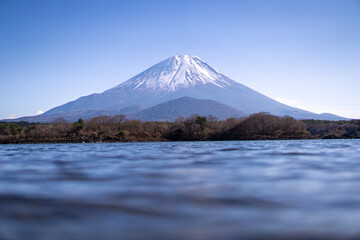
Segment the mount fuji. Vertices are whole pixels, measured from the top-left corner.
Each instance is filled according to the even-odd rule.
[[[226,76],[216,69],[208,64],[197,56],[183,55],[175,55],[151,67],[143,72],[124,82],[100,94],[92,94],[87,96],[81,97],[76,100],[54,108],[38,116],[20,118],[19,120],[37,121],[44,122],[51,121],[56,118],[61,117],[69,121],[77,120],[79,118],[88,118],[100,115],[131,114],[136,117],[135,113],[162,103],[180,98],[187,97],[198,99],[212,100],[248,115],[253,113],[262,112],[267,112],[272,114],[281,116],[288,115],[298,119],[343,120],[344,118],[331,114],[318,114],[285,105],[235,81]]]

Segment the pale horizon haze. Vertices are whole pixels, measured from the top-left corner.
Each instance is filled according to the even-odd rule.
[[[15,118],[40,114],[55,107],[89,94],[100,93],[125,81],[163,60],[177,54],[196,55],[232,79],[285,104],[317,113],[331,113],[353,119],[360,119],[360,0],[268,0],[180,1],[134,1],[54,0],[0,0],[0,119]]]

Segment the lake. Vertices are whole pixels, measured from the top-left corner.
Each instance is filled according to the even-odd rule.
[[[0,145],[0,239],[305,239],[360,239],[360,140],[294,140],[287,141],[170,142],[148,143],[70,144]]]

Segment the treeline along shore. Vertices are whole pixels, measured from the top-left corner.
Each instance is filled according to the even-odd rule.
[[[77,122],[71,123],[67,122],[63,119],[59,118],[50,123],[6,122],[0,122],[0,144],[25,143],[85,143],[108,142],[173,141],[195,141],[230,140],[275,140],[298,139],[318,139],[341,138],[360,138],[360,120],[343,121],[297,120],[288,116],[281,117],[275,116],[265,113],[257,113],[244,118],[237,119],[233,118],[219,121],[214,116],[201,116],[195,115],[188,118],[179,118],[173,122],[158,122],[152,121],[144,122],[137,120],[126,119],[125,115],[107,116],[100,116],[84,121],[80,118]]]

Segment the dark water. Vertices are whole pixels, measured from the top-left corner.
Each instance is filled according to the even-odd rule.
[[[360,140],[304,140],[296,141],[183,142],[159,143],[77,144],[10,145],[0,145],[0,239],[306,239],[360,239]]]

